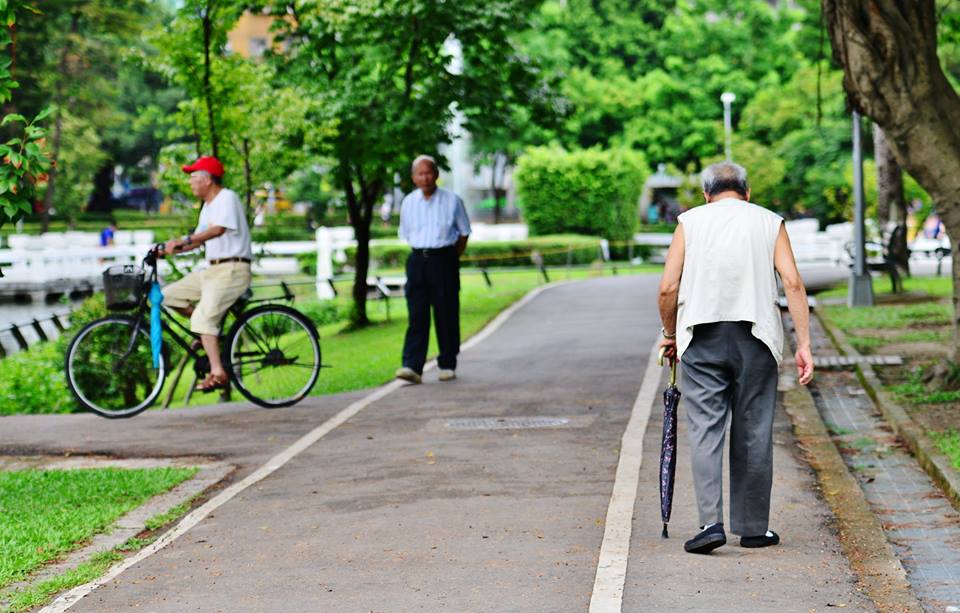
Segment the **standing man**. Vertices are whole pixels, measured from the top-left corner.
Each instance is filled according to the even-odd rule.
[[[412,250],[407,260],[405,292],[408,310],[408,325],[402,355],[402,367],[397,370],[396,377],[416,384],[420,383],[428,348],[430,320],[430,311],[432,306],[439,352],[438,361],[440,382],[454,380],[460,341],[459,318],[459,259],[466,247],[471,228],[462,199],[451,192],[437,187],[439,172],[436,161],[430,156],[420,155],[412,163],[412,179],[417,188],[403,199],[400,212],[399,236],[411,246]]]
[[[194,271],[163,289],[164,303],[189,318],[191,331],[200,335],[202,345],[210,363],[210,373],[198,386],[199,391],[208,392],[224,388],[228,382],[228,376],[222,364],[219,345],[219,327],[224,314],[250,286],[252,253],[250,234],[243,207],[236,193],[222,186],[224,167],[215,157],[201,157],[194,164],[182,167],[183,171],[189,173],[191,192],[203,202],[196,231],[181,239],[171,239],[165,243],[164,252],[169,256],[204,246],[207,267]]]
[[[784,337],[778,306],[775,271],[780,275],[795,328],[797,349],[795,355],[799,382],[805,386],[813,378],[813,360],[810,347],[808,303],[782,218],[771,211],[751,203],[746,171],[736,163],[720,162],[702,172],[703,193],[707,204],[682,213],[669,250],[659,291],[659,308],[663,324],[661,345],[670,359],[682,361],[691,458],[701,532],[683,545],[688,553],[707,553],[727,543],[723,526],[722,457],[727,419],[730,415],[730,530],[741,537],[739,545],[750,548],[778,545],[780,537],[768,527],[772,478],[772,429],[777,396],[778,366],[781,362]]]

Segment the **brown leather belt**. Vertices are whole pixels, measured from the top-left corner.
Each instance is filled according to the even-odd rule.
[[[242,257],[228,257],[230,258],[213,259],[209,261],[209,265],[216,265],[225,263],[236,262],[251,263],[251,259]]]

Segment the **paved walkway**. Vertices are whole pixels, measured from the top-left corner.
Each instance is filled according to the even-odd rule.
[[[559,611],[585,611],[589,604],[621,442],[659,326],[655,308],[656,276],[605,278],[550,288],[524,307],[487,340],[463,355],[457,382],[440,384],[429,374],[425,385],[401,388],[371,405],[259,483],[222,506],[179,539],[80,601],[71,611]],[[800,462],[784,419],[778,419],[774,526],[785,539],[780,548],[747,551],[733,543],[706,558],[682,553],[682,541],[696,530],[683,431],[672,539],[660,540],[656,476],[661,406],[657,397],[646,434],[623,607],[623,611],[819,611],[840,603],[858,611],[871,608],[859,597],[810,471]],[[0,418],[0,452],[12,453],[72,451],[143,455],[209,454],[240,466],[236,480],[364,394],[356,393],[312,399],[292,409],[269,411],[239,404],[183,411],[152,411],[127,421],[109,421],[88,415]],[[466,429],[484,424],[462,420],[481,418],[557,417],[569,420],[564,428]]]

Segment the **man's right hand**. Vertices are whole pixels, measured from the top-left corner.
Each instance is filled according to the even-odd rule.
[[[798,380],[801,385],[807,385],[813,379],[814,369],[814,363],[812,353],[808,346],[797,350],[795,354],[795,359],[797,367]]]
[[[181,242],[180,240],[176,239],[169,239],[164,245],[164,247],[160,255],[163,256],[171,256],[175,254]]]

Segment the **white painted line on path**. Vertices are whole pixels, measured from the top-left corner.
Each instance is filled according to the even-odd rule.
[[[634,506],[639,479],[643,448],[643,440],[652,407],[658,392],[661,378],[661,370],[657,363],[658,341],[652,348],[645,373],[623,437],[613,491],[608,508],[596,575],[589,608],[589,613],[620,613],[629,554]]]
[[[70,590],[43,609],[40,613],[59,613],[68,609],[99,587],[113,580],[126,570],[159,551],[183,535],[220,507],[248,488],[276,471],[337,427],[341,425],[364,409],[407,383],[402,381],[393,381],[384,385],[365,397],[353,403],[276,455],[255,471],[242,480],[234,484],[184,517],[176,526],[165,533],[154,542],[110,569],[98,579]],[[490,336],[515,313],[547,289],[565,283],[558,282],[536,288],[502,312],[461,347],[462,352],[472,348]],[[425,366],[425,371],[436,367],[433,361]]]

